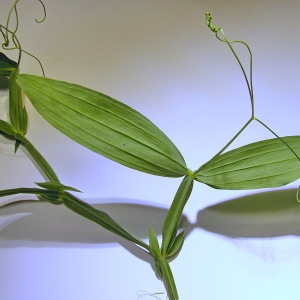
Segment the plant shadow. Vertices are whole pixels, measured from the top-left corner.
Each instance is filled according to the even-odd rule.
[[[267,238],[289,236],[289,235],[300,236],[300,205],[296,198],[297,191],[296,187],[291,189],[276,190],[252,194],[228,200],[209,206],[198,212],[197,217],[197,221],[189,226],[187,235],[195,228],[199,228],[231,238]]]
[[[29,247],[71,247],[84,248],[111,247],[118,244],[137,257],[152,264],[151,256],[141,249],[80,216],[75,214],[62,205],[54,205],[36,200],[25,200],[4,205],[0,209],[0,248]],[[207,207],[199,211],[196,223],[190,223],[184,214],[182,218],[180,228],[185,230],[187,239],[194,229],[200,229],[231,238],[266,238],[287,236],[291,235],[300,236],[300,206],[296,198],[297,189],[284,189],[252,194],[221,202]],[[130,199],[101,199],[101,205],[98,199],[89,199],[94,207],[106,212],[121,225],[133,234],[142,239],[147,239],[149,226],[153,227],[157,234],[161,236],[161,229],[168,209],[148,202]]]
[[[43,202],[36,200],[19,200],[21,201],[6,204],[0,208],[0,247],[4,245],[24,246],[24,242],[44,242],[51,243],[55,246],[60,246],[61,242],[65,248],[69,244],[99,244],[113,244],[119,242],[116,235],[111,233],[98,225],[78,215],[62,205],[52,205],[47,202]],[[147,239],[150,224],[160,236],[164,219],[168,210],[167,208],[159,207],[149,203],[131,199],[101,199],[101,205],[98,199],[89,199],[94,207],[107,213],[122,226],[130,232],[142,239]],[[15,241],[15,243],[5,243],[5,241]],[[184,215],[182,220],[187,220]]]
[[[78,215],[62,205],[54,205],[36,200],[24,200],[16,198],[0,207],[0,248],[6,248],[29,247],[34,248],[38,247],[85,248],[95,248],[112,247],[118,244],[137,257],[152,264],[152,259],[148,253],[130,242],[123,239],[103,228],[97,224]],[[161,229],[168,209],[161,207],[142,201],[130,199],[101,199],[101,205],[98,199],[89,199],[94,207],[107,213],[116,221],[127,230],[141,239],[147,239],[150,225],[158,235],[161,235]],[[187,224],[187,218],[183,215],[181,224],[181,228]]]

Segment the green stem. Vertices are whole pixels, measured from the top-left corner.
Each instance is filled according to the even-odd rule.
[[[17,133],[15,137],[18,141],[19,140],[24,147],[28,152],[30,155],[38,165],[43,172],[43,175],[45,175],[49,181],[59,182],[59,180],[56,174],[52,168],[46,160],[27,138],[24,135]]]
[[[0,190],[0,197],[9,196],[19,194],[33,194],[39,196],[44,196],[43,199],[53,204],[63,204],[69,209],[87,219],[96,223],[102,227],[119,236],[127,240],[132,242],[150,252],[150,247],[145,243],[130,233],[122,227],[116,222],[106,213],[102,211],[97,209],[90,205],[84,202],[73,195],[65,191],[54,190],[34,188],[16,188],[12,189]]]
[[[252,72],[253,74],[253,65],[252,60],[253,62],[252,54],[251,50],[247,43],[243,42],[244,41],[237,40],[231,41],[227,39],[222,28],[218,30],[222,33],[223,39],[218,36],[218,32],[216,33],[216,37],[221,41],[226,43],[229,47],[231,51],[236,59],[242,71],[244,78],[246,82],[250,98],[251,104],[251,109],[252,113],[251,115],[253,119],[254,117],[254,98]],[[230,45],[234,43],[240,43],[244,45],[247,49],[249,53],[250,57],[250,80],[249,80],[245,70],[239,58],[232,45]]]
[[[215,155],[214,155],[212,159],[209,160],[206,164],[207,164],[212,160],[218,156],[226,150],[233,142],[246,128],[246,127],[255,119],[251,117],[245,124],[234,136],[219,152]],[[202,169],[204,165],[200,166],[195,172],[196,175],[199,171],[201,167]]]
[[[0,190],[0,197],[4,197],[19,194],[29,194],[45,196],[59,196],[60,192],[56,191],[49,190],[36,188],[14,188],[16,189],[12,189]]]
[[[215,33],[218,40],[227,44],[234,56],[239,65],[244,77],[247,86],[251,104],[251,117],[246,123],[232,139],[211,159],[213,159],[218,156],[227,149],[230,145],[244,130],[255,118],[254,103],[253,80],[253,62],[252,53],[250,48],[247,43],[242,41],[238,40],[231,41],[227,39],[223,30],[221,27],[217,28],[216,26],[211,24],[212,17],[208,11],[206,14],[206,23],[211,30]],[[234,43],[240,43],[244,45],[247,49],[249,53],[250,58],[249,79],[244,67],[241,61],[232,45]],[[218,37],[219,31],[222,35],[222,37]],[[201,167],[195,172],[196,174]]]
[[[6,24],[6,26],[4,26],[0,24],[0,32],[1,32],[5,42],[1,45],[4,50],[13,50],[18,49],[19,53],[18,62],[18,68],[20,65],[21,61],[22,53],[26,53],[28,55],[32,57],[37,61],[41,68],[44,77],[45,75],[44,70],[41,62],[37,57],[21,48],[21,44],[18,39],[16,35],[17,31],[18,31],[19,19],[17,9],[17,5],[19,1],[20,0],[16,0],[10,10],[8,16]],[[9,25],[11,17],[11,16],[14,10],[15,16],[15,22],[16,24],[14,29],[13,30],[9,30]],[[44,12],[44,17],[40,20],[35,19],[37,23],[42,23],[46,18],[46,10],[44,5],[42,1],[38,0],[41,4],[43,8]],[[11,40],[14,45],[15,46],[9,47],[10,42],[9,33],[11,36]]]
[[[33,159],[37,164],[43,172],[44,173],[41,172],[43,176],[46,176],[47,180],[54,182],[60,182],[56,174],[52,168],[46,160],[40,153],[31,143],[25,136],[25,135],[21,133],[9,123],[3,120],[0,120],[0,134],[2,133],[12,138],[16,139],[16,141],[22,144],[24,148],[28,151],[28,153]]]
[[[175,282],[171,269],[168,262],[165,257],[160,257],[157,261],[160,267],[161,271],[163,275],[163,280],[169,299],[170,300],[178,300],[179,298]]]
[[[253,119],[256,120],[258,122],[268,130],[275,136],[279,139],[280,139],[281,142],[286,145],[289,149],[295,156],[299,161],[300,163],[300,158],[297,154],[283,139],[278,135],[269,127],[263,122],[260,120],[256,118]]]
[[[211,30],[215,33],[217,38],[222,42],[226,43],[229,47],[231,51],[236,59],[241,69],[248,88],[248,90],[251,102],[251,118],[246,124],[234,137],[234,138],[229,141],[212,159],[221,154],[238,136],[251,122],[251,121],[256,120],[284,143],[291,151],[300,162],[299,157],[293,149],[281,138],[270,128],[264,123],[255,117],[254,104],[253,79],[253,62],[252,53],[250,48],[247,43],[238,40],[232,41],[228,40],[225,35],[223,30],[221,27],[217,28],[216,26],[211,24],[212,17],[208,11],[206,14],[206,23]],[[249,53],[250,57],[250,70],[249,79],[243,66],[239,58],[232,45],[234,43],[240,43],[244,45],[247,49]],[[222,37],[217,36],[221,31]],[[199,169],[195,172],[197,173]]]
[[[194,179],[193,174],[185,176],[180,185],[175,195],[174,199],[165,219],[163,226],[162,233],[162,254],[167,255],[169,250],[172,246],[177,234],[178,227],[183,210],[189,198],[192,191]]]
[[[121,226],[116,222],[106,213],[102,211],[97,209],[85,202],[79,199],[73,195],[69,193],[65,192],[62,197],[62,201],[65,206],[69,209],[87,219],[96,223],[102,227],[115,234],[125,239],[138,245],[143,248],[150,253],[150,246],[143,242],[138,238],[130,233]]]

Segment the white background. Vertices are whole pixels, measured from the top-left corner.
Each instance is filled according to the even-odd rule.
[[[42,62],[47,76],[84,85],[102,92],[131,106],[148,117],[174,142],[185,158],[189,168],[196,169],[219,151],[250,117],[250,104],[246,86],[237,64],[226,45],[218,41],[205,24],[205,12],[210,11],[217,26],[222,26],[229,39],[242,39],[250,45],[254,56],[254,84],[256,115],[281,136],[299,134],[299,58],[300,42],[298,33],[300,2],[296,0],[231,1],[170,0],[82,1],[78,0],[44,1],[47,9],[47,20],[39,25],[33,19],[43,17],[42,8],[36,0],[19,2],[20,28],[18,36],[24,49],[38,56]],[[129,244],[101,230],[96,239],[98,227],[69,214],[64,208],[37,204],[39,208],[31,215],[18,215],[21,219],[13,224],[11,214],[26,212],[26,206],[3,207],[0,211],[0,298],[4,300],[123,299],[154,299],[148,294],[165,291],[162,283],[156,279],[146,255]],[[181,299],[231,300],[246,299],[297,299],[300,256],[298,205],[292,197],[291,206],[274,214],[272,210],[256,215],[255,209],[239,220],[246,223],[246,230],[241,232],[246,238],[224,236],[195,225],[198,212],[213,204],[251,193],[247,191],[220,191],[197,183],[184,212],[193,231],[187,236],[182,252],[171,264]],[[107,205],[115,218],[132,228],[133,233],[146,236],[148,225],[159,228],[166,209],[171,202],[181,179],[160,178],[126,168],[97,155],[71,141],[46,124],[27,102],[30,118],[29,138],[49,161],[64,184],[74,186],[83,192],[82,198],[93,204],[121,202],[135,204],[130,211],[127,206]],[[15,156],[12,152],[12,145],[4,141],[0,145],[0,188],[31,187],[43,179],[31,162],[21,151]],[[234,147],[273,136],[254,122],[235,142]],[[38,63],[24,54],[20,72],[41,75]],[[3,25],[12,1],[5,0],[0,3],[0,20]],[[244,63],[248,65],[248,55],[243,47],[237,47]],[[5,93],[1,92],[1,115],[5,117]],[[223,227],[222,220],[210,218],[210,223],[219,225],[215,231]],[[260,234],[260,228],[264,232],[266,220],[270,220],[266,234]],[[251,230],[251,226],[262,221],[262,227]],[[286,229],[276,235],[276,229],[282,226]],[[158,298],[165,299],[165,295],[159,293]],[[16,53],[6,53],[14,58]],[[297,182],[290,185],[296,188]]]

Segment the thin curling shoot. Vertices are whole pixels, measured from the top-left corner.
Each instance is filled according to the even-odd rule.
[[[44,15],[43,14],[43,18],[40,20],[39,21],[36,17],[35,21],[38,23],[41,23],[45,21],[47,15],[45,6],[43,2],[41,1],[43,0],[38,0],[42,6]]]
[[[22,52],[30,56],[36,60],[40,66],[44,77],[45,76],[43,67],[41,61],[35,56],[29,52],[23,49],[19,40],[17,36],[17,32],[19,27],[19,19],[17,7],[19,0],[16,0],[13,4],[8,14],[7,20],[5,25],[0,24],[0,33],[4,41],[1,45],[3,50],[16,50],[19,52],[19,56],[17,62],[19,68],[21,62]],[[46,9],[44,4],[41,0],[37,1],[42,5],[43,11],[43,16],[40,20],[36,19],[34,20],[38,23],[41,23],[45,21],[46,17]],[[10,25],[13,18],[15,24],[12,29]]]

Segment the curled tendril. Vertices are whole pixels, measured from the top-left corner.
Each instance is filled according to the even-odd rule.
[[[253,80],[252,79],[253,75],[252,68],[252,53],[250,48],[248,44],[243,41],[237,40],[232,41],[227,39],[223,30],[222,27],[217,27],[211,23],[212,18],[210,13],[206,12],[205,16],[206,18],[206,23],[209,28],[215,33],[218,40],[227,44],[237,61],[241,69],[248,88],[248,92],[250,97],[251,107],[251,117],[232,139],[216,154],[213,158],[219,155],[225,151],[232,143],[245,129],[252,121],[256,121],[259,123],[269,131],[283,143],[293,154],[297,159],[300,163],[300,158],[298,154],[278,135],[269,127],[263,122],[259,119],[255,117],[254,104]],[[247,49],[249,53],[250,59],[249,76],[248,76],[242,63],[235,50],[231,44],[239,43],[244,45]],[[300,185],[297,194],[297,199],[300,203],[298,192],[300,193]],[[219,36],[221,33],[221,37]]]
[[[210,13],[208,12],[207,11],[205,15],[206,17],[206,23],[209,28],[215,33],[217,33],[221,30],[220,26],[218,29],[215,25],[211,24],[211,22],[212,18]]]
[[[18,25],[19,25],[18,21],[19,21],[17,9],[17,4],[19,1],[20,0],[16,0],[10,10],[7,18],[6,25],[7,26],[3,27],[5,29],[5,38],[6,36],[5,42],[2,46],[6,48],[6,50],[15,49],[15,47],[9,49],[8,47],[10,43],[9,36],[9,34],[11,34],[14,45],[16,46],[16,42],[14,39],[14,37],[18,29]],[[9,25],[11,18],[11,16],[14,11],[16,24],[14,29],[13,30],[9,30]],[[4,33],[2,33],[3,34],[4,36]]]
[[[19,20],[17,8],[17,3],[18,5],[19,0],[16,0],[12,6],[8,14],[6,25],[4,26],[0,24],[0,31],[4,40],[2,44],[2,49],[7,50],[17,50],[19,51],[18,64],[18,68],[20,65],[22,54],[23,53],[24,53],[32,57],[37,61],[41,68],[44,77],[45,75],[44,70],[41,61],[35,56],[27,51],[26,52],[23,48],[22,50],[21,44],[18,39],[16,34],[18,30],[19,24]],[[42,1],[43,0],[38,0],[41,4],[43,8],[44,14],[42,19],[40,20],[36,19],[34,20],[38,23],[42,23],[46,18],[46,10],[45,6]],[[13,14],[15,20],[15,24],[14,28],[10,29],[10,24]],[[13,46],[9,46],[12,42]]]
[[[40,20],[36,19],[34,20],[38,23],[41,23],[45,21],[46,17],[47,17],[46,10],[44,3],[40,0],[38,0],[42,6],[43,10],[43,14],[44,14],[42,19]]]

